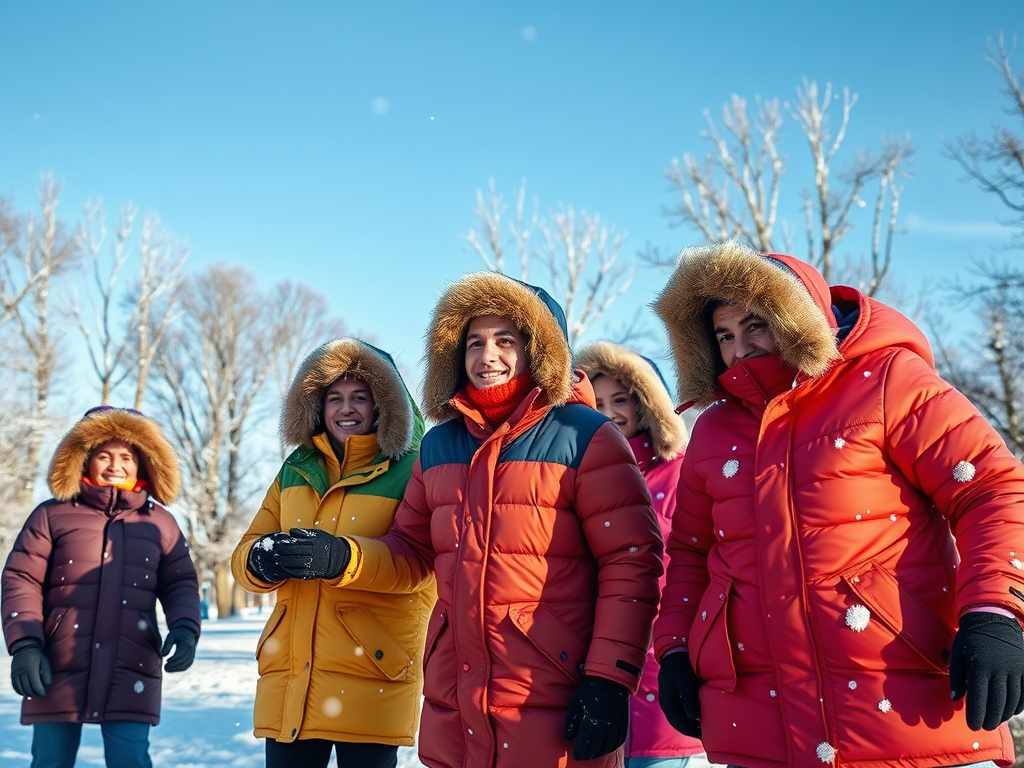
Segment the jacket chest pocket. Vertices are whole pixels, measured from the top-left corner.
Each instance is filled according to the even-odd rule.
[[[700,679],[719,689],[730,691],[736,688],[736,676],[728,630],[727,612],[732,580],[714,578],[703,596],[691,629],[688,644],[690,656],[695,672]]]
[[[413,658],[369,608],[359,606],[351,607],[337,607],[336,612],[341,623],[356,642],[363,653],[387,679],[398,680],[406,678]]]

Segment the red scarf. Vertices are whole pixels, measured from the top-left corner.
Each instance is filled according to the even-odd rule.
[[[138,479],[133,483],[132,487],[127,487],[123,484],[118,484],[114,486],[123,491],[137,492],[146,489],[147,485],[146,481],[142,479]],[[93,487],[106,487],[106,485],[101,485],[91,481],[88,476],[82,475],[82,482]]]
[[[506,383],[482,389],[476,389],[470,382],[466,386],[466,395],[470,402],[477,408],[492,427],[496,428],[505,422],[526,396],[536,385],[531,372],[528,369]]]

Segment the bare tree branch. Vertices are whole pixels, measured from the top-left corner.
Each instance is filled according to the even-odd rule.
[[[749,119],[747,101],[735,95],[722,111],[722,132],[706,111],[707,129],[700,134],[710,147],[702,163],[689,154],[673,160],[664,173],[679,195],[674,204],[662,210],[674,225],[693,226],[707,243],[735,238],[763,252],[776,251],[776,240],[784,241],[786,252],[792,252],[792,230],[781,221],[782,236],[777,235],[778,204],[787,161],[780,148],[783,120],[778,99],[758,100],[757,120]],[[854,152],[854,162],[845,170],[836,169],[857,97],[845,88],[837,125],[830,124],[830,111],[838,97],[828,83],[820,90],[816,82],[805,80],[797,90],[795,102],[785,104],[786,111],[799,127],[809,149],[813,167],[813,180],[801,191],[807,260],[819,268],[830,283],[837,273],[836,246],[851,231],[853,212],[866,205],[860,196],[864,186],[877,179],[883,208],[888,210],[888,224],[876,230],[870,263],[874,270],[861,286],[872,295],[880,288],[891,264],[893,236],[897,231],[900,188],[893,182],[898,175],[906,175],[906,166],[915,149],[908,141],[884,143],[881,157],[869,152]]]

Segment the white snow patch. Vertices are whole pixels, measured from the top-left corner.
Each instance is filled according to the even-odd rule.
[[[955,480],[961,483],[966,483],[972,480],[976,474],[976,469],[974,465],[967,461],[960,461],[953,469],[952,473]]]
[[[846,613],[845,619],[847,626],[855,631],[860,632],[864,630],[868,625],[870,618],[870,611],[864,606],[859,604],[850,607]]]

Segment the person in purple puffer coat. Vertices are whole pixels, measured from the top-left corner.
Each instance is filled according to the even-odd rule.
[[[54,497],[38,506],[29,516],[13,547],[0,580],[0,608],[7,649],[12,655],[12,686],[23,698],[21,723],[33,725],[32,768],[61,768],[74,765],[84,722],[101,724],[107,768],[150,768],[149,728],[159,722],[161,695],[161,658],[175,649],[165,668],[171,673],[191,666],[200,630],[200,608],[197,575],[178,523],[164,507],[179,494],[180,476],[175,453],[157,425],[137,411],[101,406],[87,412],[59,443],[49,467],[49,485]],[[159,598],[169,629],[163,645],[157,626],[156,602]]]
[[[608,342],[595,342],[584,347],[576,354],[576,365],[592,380],[598,410],[610,419],[628,440],[648,486],[663,538],[668,538],[687,435],[682,419],[676,414],[665,382],[654,363],[622,346]],[[659,706],[657,680],[660,667],[650,651],[642,675],[640,687],[630,704],[630,728],[625,747],[625,768],[684,768],[692,755],[704,753],[700,740],[681,734],[669,724]]]

